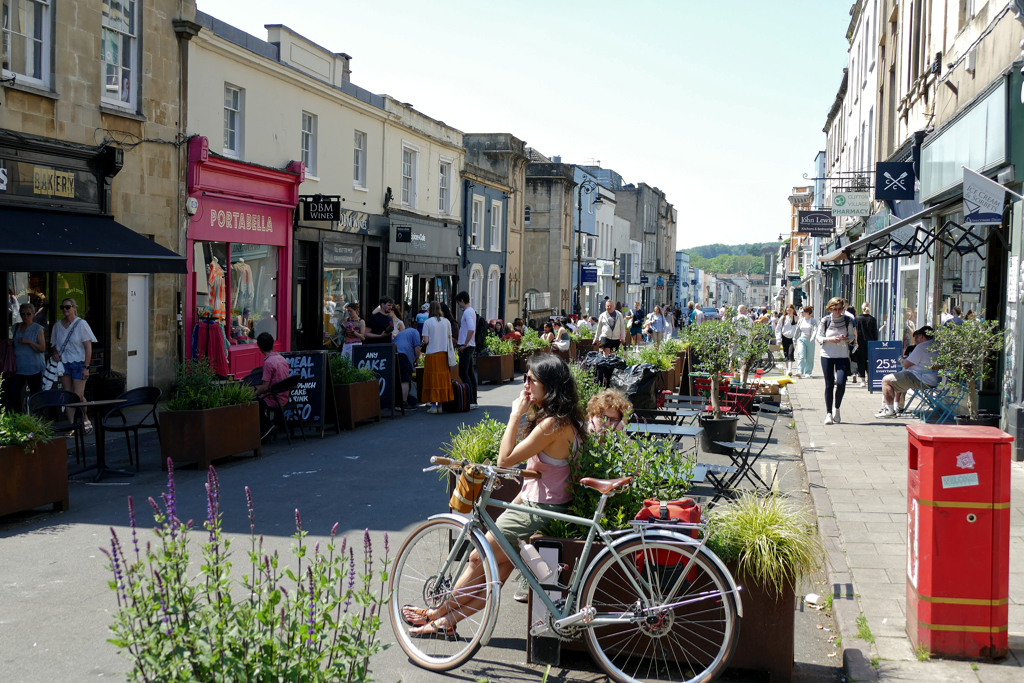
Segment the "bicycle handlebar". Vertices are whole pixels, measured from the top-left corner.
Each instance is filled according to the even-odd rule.
[[[532,479],[540,479],[542,475],[538,472],[529,470],[521,470],[514,468],[502,468],[495,466],[489,466],[499,474],[507,474]],[[429,461],[433,464],[446,467],[462,467],[466,462],[439,456],[432,456]]]

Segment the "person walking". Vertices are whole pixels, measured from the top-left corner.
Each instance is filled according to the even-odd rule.
[[[793,371],[795,344],[795,338],[799,334],[798,327],[799,320],[794,304],[789,304],[786,309],[783,316],[775,323],[775,336],[778,343],[782,346],[786,369],[786,376],[792,376]]]
[[[613,304],[610,300],[606,301],[605,310],[599,318],[595,328],[593,341],[600,344],[601,352],[605,355],[609,355],[618,349],[625,340],[625,317],[615,309]]]
[[[42,390],[42,374],[46,366],[44,331],[43,327],[33,320],[35,312],[31,304],[25,303],[19,306],[18,311],[20,322],[16,323],[13,330],[12,341],[14,346],[15,372],[10,378],[5,390],[9,398],[8,405],[14,411],[21,412],[23,408],[21,398],[22,388],[27,384],[31,395]]]
[[[797,366],[798,372],[794,374],[799,377],[809,378],[813,377],[813,368],[815,335],[817,323],[813,317],[813,307],[807,306],[801,310],[801,316],[798,321],[796,342],[798,347],[797,354]]]
[[[638,300],[634,302],[634,307],[627,312],[626,319],[629,329],[630,341],[632,345],[637,346],[641,344],[643,327],[646,317],[646,313],[641,306]]]
[[[365,322],[359,316],[359,304],[353,300],[346,305],[346,309],[347,317],[342,326],[344,337],[342,351],[342,355],[351,358],[352,347],[363,343],[365,336],[366,329]]]
[[[663,339],[670,339],[673,337],[675,326],[675,313],[673,309],[667,308],[664,314],[665,322],[665,327],[663,335]]]
[[[430,404],[427,412],[431,414],[441,413],[441,403],[454,400],[454,393],[452,388],[448,352],[449,347],[454,348],[451,323],[443,314],[441,304],[436,301],[431,301],[428,308],[429,317],[424,323],[421,338],[421,347],[425,352],[423,383],[423,396],[419,397],[420,402]]]
[[[459,362],[459,372],[461,380],[469,386],[469,395],[470,409],[478,408],[477,395],[477,380],[473,360],[475,353],[475,334],[477,323],[477,315],[475,310],[470,306],[469,295],[466,291],[461,291],[456,296],[456,304],[462,311],[458,340]]]
[[[857,346],[854,352],[853,359],[857,366],[857,373],[859,377],[858,387],[866,387],[868,364],[868,343],[878,341],[879,333],[877,320],[871,314],[871,309],[869,303],[863,302],[861,308],[862,313],[856,319]]]
[[[817,336],[821,343],[821,365],[825,379],[825,394],[826,414],[824,425],[840,424],[840,409],[850,371],[850,348],[856,337],[853,320],[845,313],[846,303],[841,297],[831,298],[825,308],[830,313],[823,317],[817,328]]]
[[[77,315],[77,301],[73,298],[67,298],[62,301],[60,308],[65,317],[54,324],[51,335],[52,356],[54,360],[63,364],[64,372],[59,379],[63,388],[76,394],[84,402],[84,392],[86,383],[89,377],[89,367],[92,357],[92,344],[98,341],[88,323]],[[85,434],[91,434],[93,427],[86,414],[83,421]],[[74,422],[75,408],[65,408],[69,422]]]

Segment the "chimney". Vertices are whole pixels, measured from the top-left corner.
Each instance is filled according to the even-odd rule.
[[[553,156],[552,158],[552,162],[554,163],[558,163],[558,164],[562,163],[562,159],[561,156]]]
[[[336,53],[336,55],[342,62],[342,82],[349,82],[351,79],[351,70],[350,66],[351,56],[345,53]]]

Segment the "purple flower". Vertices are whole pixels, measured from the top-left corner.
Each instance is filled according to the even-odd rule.
[[[128,496],[128,501],[130,524],[133,546],[138,561],[139,558],[139,548],[137,540],[135,511],[132,497]]]
[[[339,524],[337,521],[333,526],[331,532],[330,536],[332,540],[332,542],[335,537]]]
[[[347,540],[347,536],[345,537],[343,537],[343,538],[340,551],[340,556],[343,557],[346,553]]]
[[[319,550],[320,544],[318,541],[315,545],[314,550],[314,556],[320,555],[319,554]]]
[[[308,570],[309,585],[310,605],[309,617],[307,622],[309,627],[307,643],[312,643],[312,636],[315,631],[315,615],[316,611],[313,572],[310,566]]]
[[[300,513],[298,509],[295,509],[295,519],[297,531],[301,532],[301,518]]]
[[[245,490],[246,495],[251,534],[255,535],[254,534],[254,508],[250,489],[246,485]]]
[[[156,516],[161,516],[162,514],[160,510],[158,505],[152,497],[148,497],[148,501],[153,509]]]
[[[389,539],[388,534],[386,531],[384,535],[384,539],[385,555],[387,556],[389,553]]]

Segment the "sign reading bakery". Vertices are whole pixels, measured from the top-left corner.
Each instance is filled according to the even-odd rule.
[[[0,157],[0,194],[12,197],[18,197],[40,201],[56,199],[78,203],[96,204],[99,200],[98,195],[99,184],[97,175],[86,170],[46,165],[18,159]]]
[[[199,203],[198,211],[193,218],[189,231],[191,238],[210,241],[251,243],[283,246],[287,245],[290,208],[224,198],[199,195],[195,197]]]

